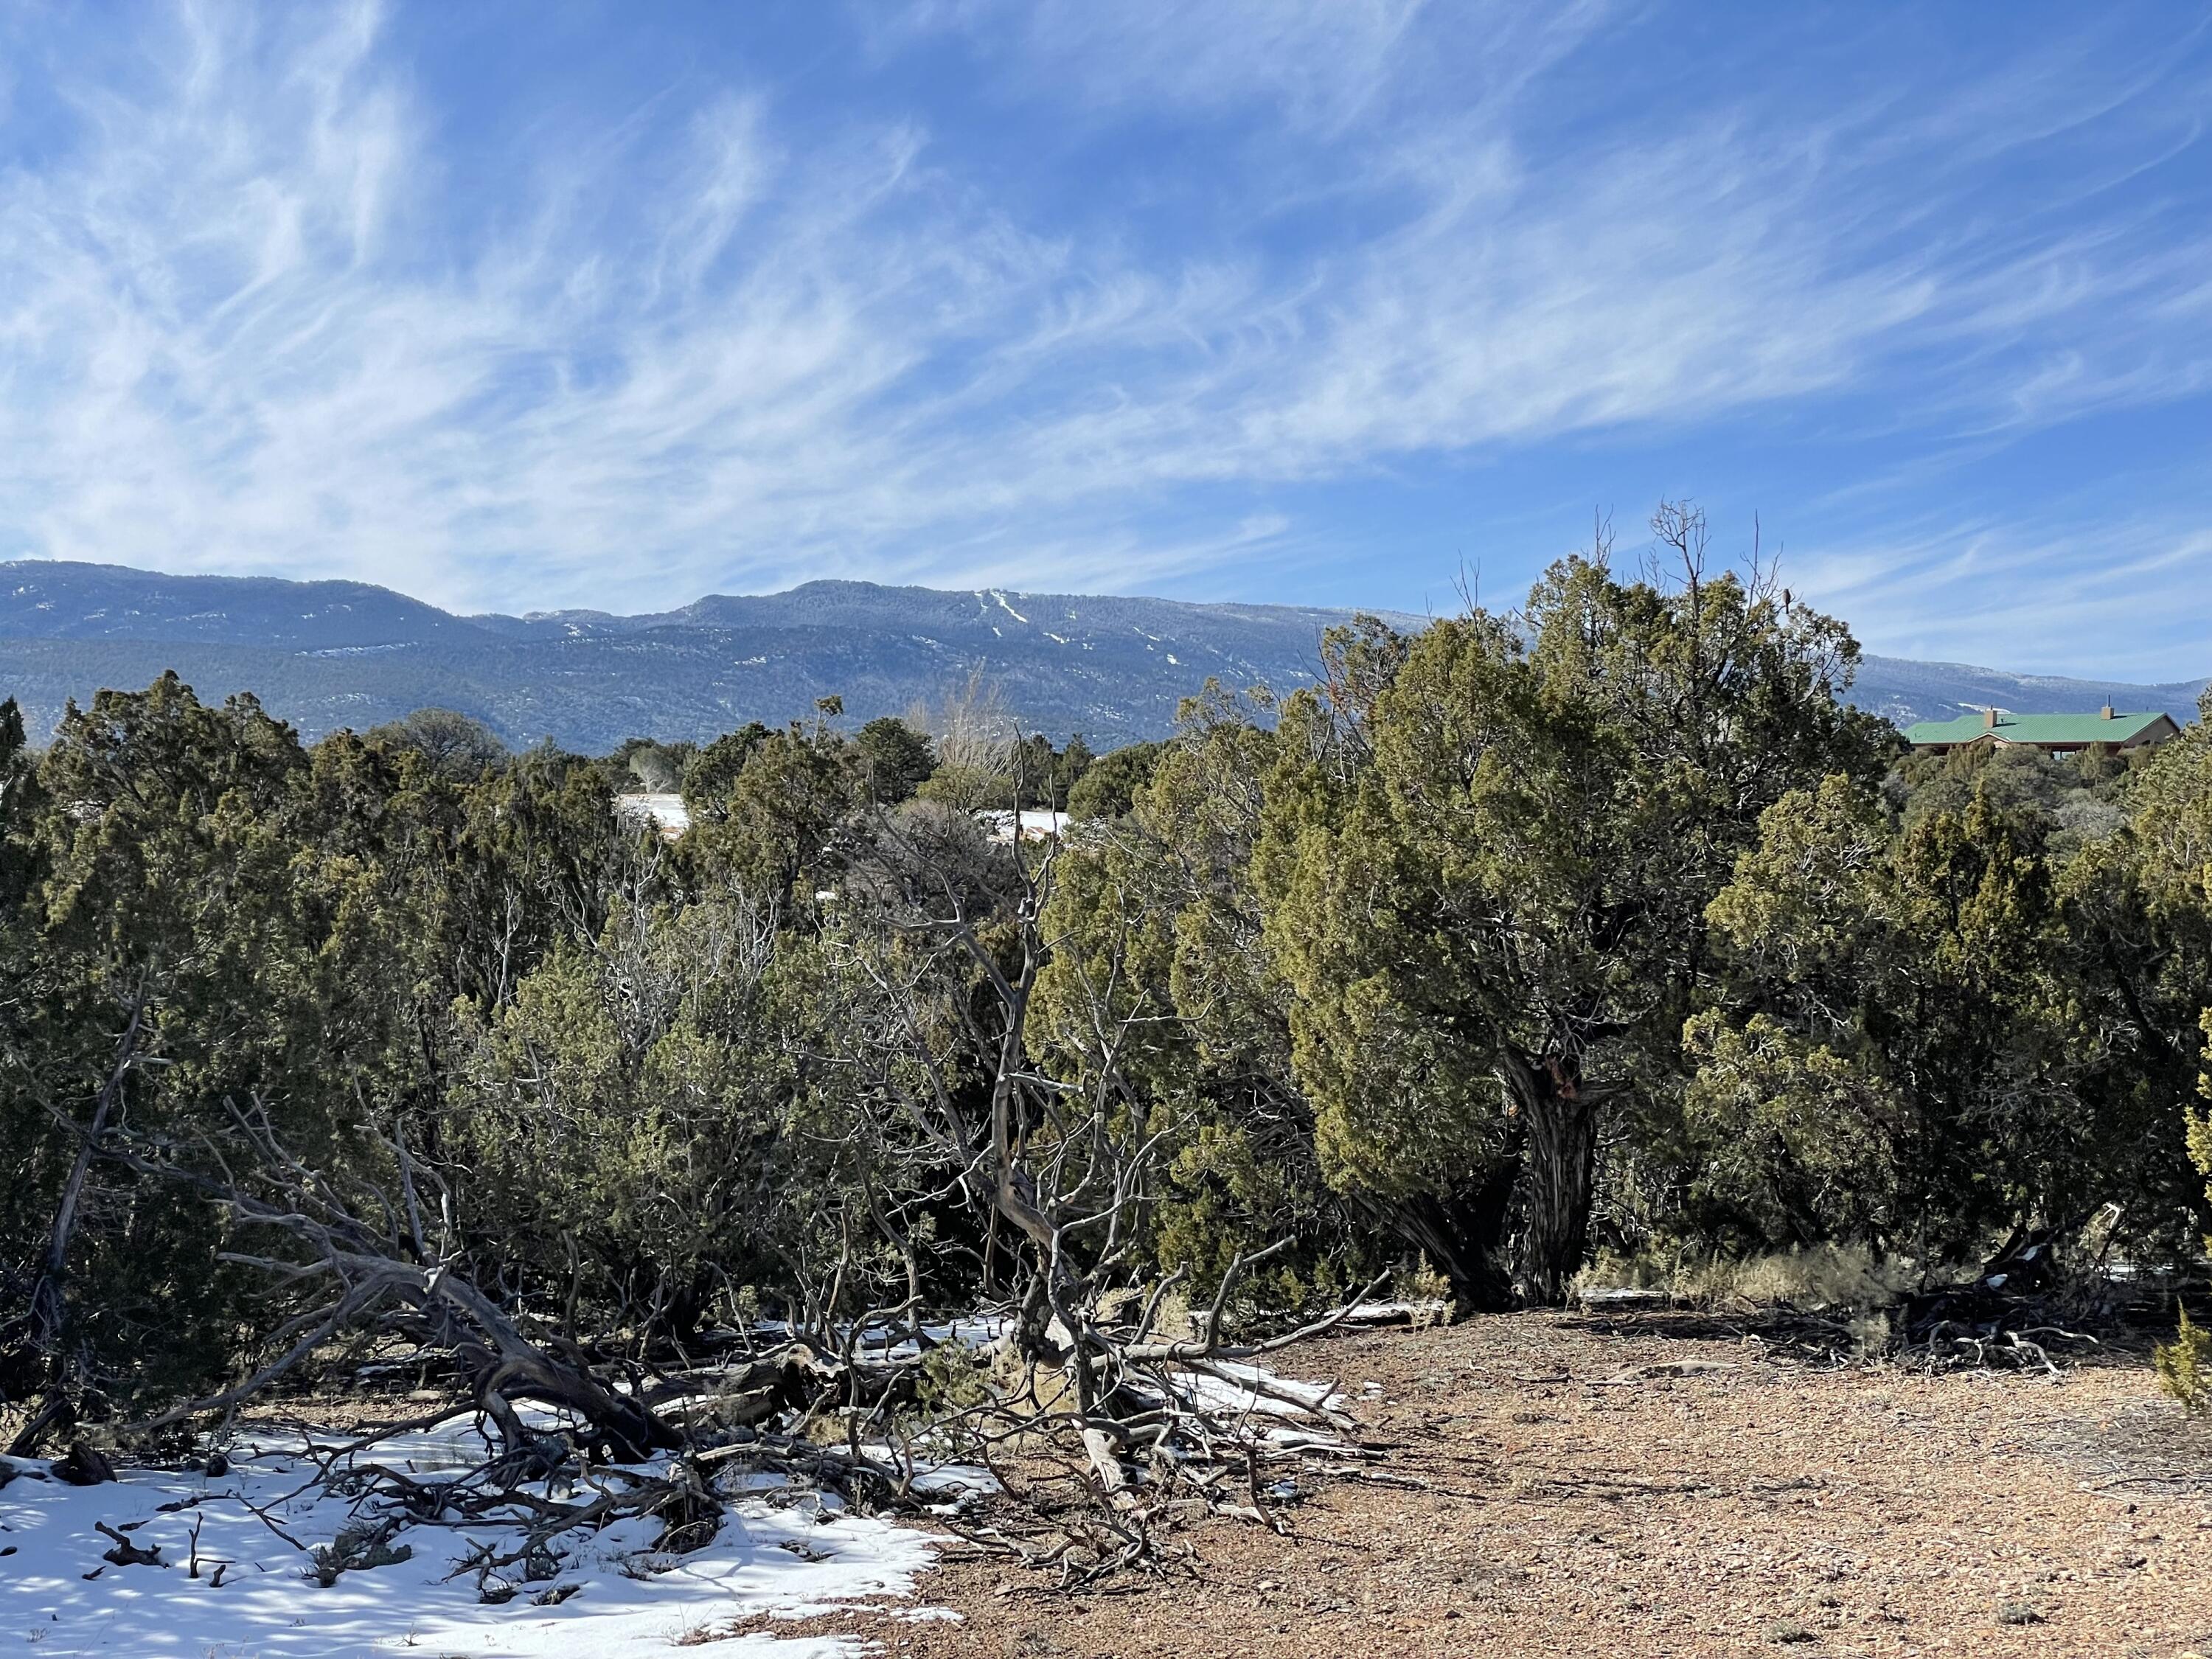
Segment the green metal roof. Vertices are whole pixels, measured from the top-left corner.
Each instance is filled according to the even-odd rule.
[[[2171,718],[2163,713],[2115,713],[2110,719],[2100,714],[2019,714],[2000,712],[1996,726],[1990,726],[1981,714],[1968,714],[1947,722],[1921,722],[1906,728],[1905,736],[1913,745],[1959,744],[1989,737],[2009,743],[2050,745],[2100,743],[2125,744]]]

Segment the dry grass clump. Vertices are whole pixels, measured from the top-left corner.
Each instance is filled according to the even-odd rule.
[[[1656,1291],[1682,1305],[1703,1309],[1796,1309],[1807,1310],[1875,1310],[1888,1306],[1924,1281],[1919,1265],[1899,1256],[1881,1257],[1861,1244],[1823,1244],[1740,1258],[1644,1252],[1628,1257],[1602,1255],[1577,1279],[1576,1292],[1631,1290]]]

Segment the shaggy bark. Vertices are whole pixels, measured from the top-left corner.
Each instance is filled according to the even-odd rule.
[[[1554,1059],[1537,1066],[1512,1061],[1504,1069],[1517,1114],[1526,1127],[1526,1152],[1522,1187],[1524,1222],[1518,1273],[1522,1294],[1534,1304],[1556,1306],[1565,1303],[1586,1254],[1595,1188],[1595,1158],[1602,1092],[1583,1085],[1571,1063]]]

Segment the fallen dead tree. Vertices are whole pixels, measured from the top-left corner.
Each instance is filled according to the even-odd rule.
[[[220,1260],[259,1271],[305,1302],[266,1339],[272,1356],[229,1389],[168,1409],[138,1426],[149,1433],[236,1406],[264,1392],[337,1339],[366,1334],[450,1354],[466,1377],[469,1403],[498,1427],[505,1458],[523,1461],[540,1455],[539,1437],[521,1421],[515,1402],[531,1401],[574,1415],[586,1449],[598,1458],[629,1462],[683,1448],[683,1437],[571,1339],[527,1320],[479,1288],[461,1267],[450,1190],[394,1137],[385,1142],[396,1177],[396,1194],[362,1180],[341,1181],[310,1169],[278,1140],[262,1102],[232,1109],[235,1139],[193,1160],[181,1149],[138,1142],[115,1154],[142,1172],[195,1186],[228,1216],[237,1236],[268,1240],[267,1250],[224,1249]]]
[[[2085,1290],[2081,1277],[2062,1270],[2062,1250],[2080,1242],[2084,1225],[2078,1220],[2062,1226],[2017,1230],[1970,1280],[1928,1287],[1905,1299],[1894,1314],[1890,1352],[1899,1363],[1929,1372],[1977,1369],[2059,1371],[2053,1351],[2096,1347],[2099,1340],[2087,1327],[2108,1315]]]
[[[1908,1367],[1934,1373],[1965,1369],[2033,1370],[2057,1374],[2053,1350],[2094,1348],[2099,1339],[2087,1330],[2071,1328],[2062,1298],[2032,1290],[2011,1291],[1985,1277],[1968,1283],[1939,1287],[1910,1298],[1899,1310],[1890,1346],[1891,1357]]]
[[[803,1343],[659,1383],[658,1404],[629,1399],[574,1350],[537,1346],[518,1329],[500,1343],[455,1333],[440,1307],[449,1300],[477,1330],[515,1322],[450,1272],[434,1292],[382,1268],[356,1247],[330,1260],[363,1285],[402,1285],[377,1316],[392,1329],[433,1328],[439,1341],[484,1350],[467,1401],[340,1440],[308,1440],[303,1483],[348,1501],[353,1519],[329,1540],[295,1539],[306,1575],[320,1583],[405,1559],[428,1533],[470,1539],[458,1565],[484,1601],[500,1603],[556,1578],[574,1546],[622,1522],[650,1522],[636,1570],[655,1571],[714,1539],[731,1501],[764,1485],[830,1495],[856,1514],[933,1515],[969,1544],[1054,1571],[1063,1586],[1173,1559],[1164,1540],[1183,1522],[1212,1513],[1274,1526],[1301,1492],[1300,1473],[1346,1468],[1375,1455],[1345,1436],[1354,1427],[1328,1389],[1281,1382],[1251,1362],[1336,1324],[1346,1310],[1262,1345],[1155,1337],[1089,1352],[1087,1391],[1071,1377],[1077,1359],[1020,1361],[1003,1337],[969,1359],[985,1380],[981,1398],[933,1413],[904,1407],[928,1362],[919,1351],[872,1354],[852,1367]],[[482,1434],[483,1453],[429,1475],[406,1466],[405,1439],[459,1425]],[[142,1426],[155,1431],[201,1413],[225,1413],[283,1375],[274,1360],[237,1389],[178,1407]],[[611,1439],[605,1400],[629,1407],[612,1421],[656,1424],[654,1449]],[[533,1355],[526,1366],[500,1361],[520,1343]]]

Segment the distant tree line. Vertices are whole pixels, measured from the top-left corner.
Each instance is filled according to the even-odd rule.
[[[1407,637],[1371,620],[1326,636],[1322,683],[1289,696],[1210,686],[1170,741],[1093,754],[1023,734],[981,685],[907,719],[750,726],[699,746],[632,740],[608,757],[505,750],[472,722],[435,711],[306,746],[246,696],[207,707],[173,677],[71,710],[43,753],[0,712],[0,1397],[17,1445],[216,1393],[289,1346],[348,1340],[344,1318],[315,1324],[258,1194],[413,1192],[409,1170],[435,1171],[446,1207],[392,1235],[581,1349],[653,1356],[770,1313],[826,1327],[872,1308],[1016,1296],[1027,1341],[1070,1341],[1170,1284],[1199,1301],[1233,1279],[1232,1319],[1329,1304],[1397,1261],[1433,1267],[1467,1310],[1560,1302],[1594,1255],[1674,1249],[1731,1255],[1839,1242],[1928,1267],[2096,1240],[2145,1262],[2191,1258],[2205,1234],[2212,1133],[2199,1091],[2212,993],[2212,737],[2203,722],[2152,754],[1967,749],[1931,760],[1843,702],[1858,647],[1762,569],[1713,570],[1697,514],[1668,507],[1647,568],[1626,573],[1602,544],[1553,568],[1511,615],[1471,609]],[[668,845],[617,817],[612,798],[635,788],[682,793],[694,827]],[[1019,805],[1065,809],[1077,822],[1057,842],[994,842],[978,814]]]

